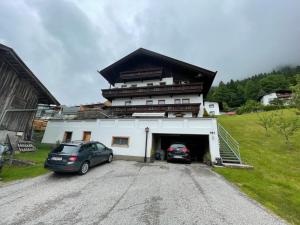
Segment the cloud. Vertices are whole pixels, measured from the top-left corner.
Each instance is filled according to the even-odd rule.
[[[14,49],[37,76],[62,103],[70,105],[103,101],[100,89],[108,87],[107,83],[96,71],[105,67],[139,47],[143,47],[213,70],[219,70],[216,83],[222,80],[239,79],[256,73],[269,71],[280,65],[293,64],[300,64],[300,28],[298,24],[300,20],[300,2],[296,0],[278,1],[267,0],[263,1],[256,0],[250,1],[245,0],[237,1],[229,0],[221,1],[217,0],[205,1],[194,0],[190,1],[169,0],[163,1],[114,1],[46,0],[42,1],[34,0],[0,1],[0,40]]]

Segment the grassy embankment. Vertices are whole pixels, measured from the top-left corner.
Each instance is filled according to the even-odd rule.
[[[43,166],[45,160],[48,154],[51,149],[49,145],[39,144],[37,145],[37,149],[35,152],[31,152],[21,153],[15,154],[14,158],[17,159],[27,160],[35,163],[35,165],[29,166],[10,166],[6,164],[5,165],[2,170],[2,173],[0,173],[0,176],[4,182],[33,177],[44,174],[48,172],[48,170],[44,169]]]
[[[240,144],[240,149],[242,160],[247,164],[254,166],[254,170],[248,170],[224,168],[215,168],[215,171],[224,176],[225,178],[234,183],[244,192],[286,220],[293,224],[300,224],[300,131],[292,138],[293,148],[288,150],[283,138],[272,129],[269,136],[266,136],[263,128],[258,125],[258,116],[254,113],[241,115],[231,116],[222,116],[218,118],[219,122],[225,127]],[[295,110],[283,110],[285,118],[291,117],[295,115]],[[262,112],[265,113],[272,113],[270,112]],[[298,122],[300,123],[300,117]]]

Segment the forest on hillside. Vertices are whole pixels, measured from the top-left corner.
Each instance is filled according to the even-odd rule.
[[[244,104],[249,100],[253,100],[258,101],[259,97],[277,90],[290,90],[290,87],[295,85],[297,83],[296,79],[296,75],[300,73],[300,66],[293,67],[289,66],[286,66],[268,73],[258,74],[242,80],[230,80],[229,82],[225,83],[221,81],[217,87],[212,87],[206,98],[207,101],[215,101],[223,103],[224,109],[229,108],[235,108],[239,107]]]

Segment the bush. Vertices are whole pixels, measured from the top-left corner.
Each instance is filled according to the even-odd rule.
[[[238,108],[237,113],[237,114],[241,114],[255,112],[262,111],[263,107],[260,102],[259,102],[252,100],[248,100],[244,105]]]

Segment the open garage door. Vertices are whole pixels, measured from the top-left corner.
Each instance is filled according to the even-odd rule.
[[[176,143],[184,143],[190,151],[192,161],[202,162],[206,159],[204,159],[204,155],[209,152],[209,139],[208,135],[198,135],[178,134],[153,134],[152,143],[152,157],[155,158],[156,153],[159,152],[163,152],[163,155],[162,159],[165,160],[166,158],[166,151],[170,146],[171,144]]]

